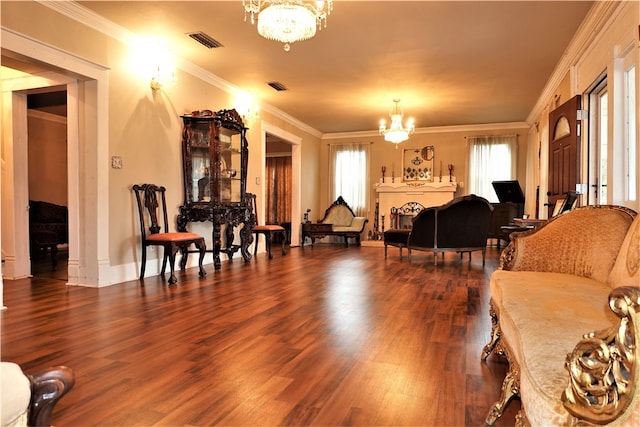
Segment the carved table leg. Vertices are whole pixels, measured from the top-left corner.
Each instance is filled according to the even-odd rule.
[[[253,242],[253,234],[250,227],[247,226],[246,222],[245,225],[240,231],[241,249],[241,254],[246,263],[251,260],[252,256],[249,251],[249,247]],[[256,246],[257,244],[257,235],[256,237]]]
[[[227,251],[226,252],[227,255],[231,260],[235,251],[231,249],[234,248],[233,242],[234,240],[234,226],[231,222],[227,221],[226,223],[225,232],[226,241],[225,242]]]
[[[219,270],[221,267],[220,253],[221,249],[221,228],[220,223],[214,222],[213,226],[212,237],[213,249],[212,247],[213,253],[214,269]]]

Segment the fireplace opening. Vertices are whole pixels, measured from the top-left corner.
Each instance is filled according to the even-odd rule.
[[[392,207],[390,212],[391,224],[391,228],[400,229],[412,229],[412,219],[420,212],[425,208],[423,205],[417,202],[407,202],[398,208]]]
[[[412,227],[412,219],[416,216],[414,215],[408,215],[402,214],[400,215],[399,216],[399,223],[397,228],[404,229],[411,229]]]

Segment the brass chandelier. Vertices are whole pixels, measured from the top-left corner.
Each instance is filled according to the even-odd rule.
[[[243,6],[245,13],[245,22],[247,13],[251,15],[251,24],[254,24],[257,18],[257,25],[258,33],[266,39],[278,41],[284,44],[284,50],[289,52],[291,43],[306,40],[314,37],[318,28],[326,27],[326,21],[333,8],[333,0],[319,1],[295,0],[243,0]]]

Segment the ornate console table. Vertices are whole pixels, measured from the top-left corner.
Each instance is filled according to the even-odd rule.
[[[230,259],[239,249],[244,260],[248,262],[252,257],[248,249],[254,239],[251,231],[254,225],[250,207],[244,204],[239,204],[235,206],[215,206],[211,207],[205,206],[180,206],[177,224],[178,231],[186,231],[187,224],[190,222],[211,222],[213,226],[212,235],[213,248],[207,252],[213,252],[214,264],[215,269],[221,269],[220,253],[225,253]],[[234,231],[241,223],[243,226],[240,230],[240,244],[234,244]],[[225,246],[222,245],[222,225],[225,225]]]

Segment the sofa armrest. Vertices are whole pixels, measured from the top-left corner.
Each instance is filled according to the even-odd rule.
[[[640,354],[640,327],[639,323],[640,301],[640,289],[635,287],[618,287],[609,294],[609,308],[620,320],[612,328],[587,334],[567,356],[565,367],[569,371],[570,381],[562,396],[563,405],[577,419],[600,425],[608,424],[621,418],[625,413],[636,413],[638,409],[638,384],[640,373],[638,367],[638,358]]]
[[[365,217],[354,217],[352,222],[351,223],[350,228],[360,233],[363,232],[365,226],[368,221],[369,220]]]
[[[70,368],[63,366],[58,366],[36,372],[28,376],[31,384],[31,397],[28,426],[51,426],[50,422],[53,409],[61,397],[65,395],[73,386],[75,382],[75,377],[73,372]]]

